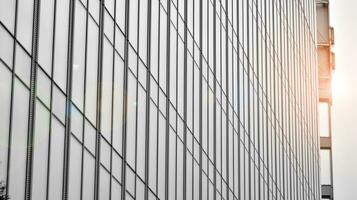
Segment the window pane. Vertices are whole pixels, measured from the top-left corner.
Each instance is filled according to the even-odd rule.
[[[322,185],[326,184],[327,185],[331,184],[331,167],[330,150],[320,150],[320,154],[321,170],[321,183]]]
[[[138,19],[138,0],[130,0],[129,7],[130,7],[129,12],[129,24],[130,22],[129,29],[129,40],[132,45],[133,45],[134,49],[137,49],[137,45]]]
[[[97,83],[97,69],[98,59],[97,61],[98,53],[98,28],[94,21],[90,19],[88,22],[88,37],[87,44],[88,42],[87,51],[87,59],[86,82],[86,115],[93,124],[95,124],[96,120],[96,113]]]
[[[137,83],[135,79],[130,72],[129,74],[128,72],[128,89],[127,94],[128,92],[127,109],[127,121],[126,119],[127,125],[127,139],[126,143],[127,151],[127,160],[131,167],[135,168],[135,156],[136,150],[135,152],[136,131],[136,111],[137,103],[136,88]]]
[[[103,166],[107,169],[109,170],[110,169],[110,165],[111,159],[110,160],[111,153],[111,149],[109,144],[101,137],[100,152],[100,161]]]
[[[39,63],[46,73],[50,75],[51,74],[52,60],[52,50],[53,32],[53,28],[54,6],[54,0],[47,0],[45,1],[41,1],[40,6],[41,6],[40,10],[39,29],[39,34],[38,55],[38,59]]]
[[[161,199],[165,197],[165,173],[162,172],[165,172],[165,158],[166,152],[165,145],[166,137],[165,118],[160,114],[159,113],[159,117],[158,140],[158,197]]]
[[[113,112],[113,137],[112,144],[115,150],[116,149],[121,155],[122,149],[122,138],[123,108],[123,97],[124,69],[124,65],[123,60],[117,55],[119,54],[115,54],[114,76],[114,91]]]
[[[56,26],[55,42],[54,73],[54,79],[56,83],[60,86],[63,91],[66,91],[67,59],[67,40],[68,36],[69,6],[69,0],[60,0],[62,1],[57,1],[56,6],[56,22],[55,26]]]
[[[136,169],[139,176],[144,179],[145,171],[145,146],[146,134],[145,130],[146,120],[146,94],[142,87],[138,87],[138,101],[137,106],[138,110],[138,114],[137,119],[138,117],[137,126],[137,169]]]
[[[51,144],[50,166],[49,183],[49,199],[54,200],[58,200],[62,199],[62,185],[63,173],[62,175],[63,169],[63,163],[64,141],[64,127],[56,118],[52,117],[52,121]]]
[[[13,39],[9,33],[1,26],[0,27],[0,57],[8,66],[12,67],[13,45]]]
[[[139,22],[140,20],[139,35],[139,53],[140,57],[144,60],[144,63],[146,63],[146,57],[147,51],[146,53],[147,45],[147,11],[148,1],[140,1],[140,15]]]
[[[151,189],[156,190],[156,186],[157,158],[157,116],[158,112],[156,107],[154,103],[150,102],[150,121],[149,150],[149,185]]]
[[[9,125],[10,117],[11,85],[11,74],[8,69],[4,67],[2,63],[0,63],[0,95],[0,109],[0,129],[2,132],[2,134],[0,134],[0,181],[6,180],[7,159],[8,147]]]
[[[64,123],[65,122],[65,118],[66,100],[64,94],[56,87],[53,87],[53,111],[56,116]]]
[[[93,200],[94,198],[94,183],[95,165],[95,161],[93,156],[88,153],[90,152],[85,151],[84,154],[84,163],[83,174],[85,174],[85,176],[83,176],[83,188],[82,192],[83,196],[83,199],[88,200]]]
[[[121,181],[121,174],[122,164],[122,160],[117,153],[113,152],[112,161],[112,174],[120,183]]]
[[[48,111],[37,99],[36,103],[35,128],[34,140],[33,155],[34,156],[33,161],[33,165],[32,194],[32,199],[45,200],[46,198],[47,176],[47,166],[48,154],[49,122],[50,116]]]
[[[327,137],[331,136],[330,135],[330,131],[329,133],[330,128],[329,115],[329,105],[328,103],[320,102],[319,105],[319,130],[320,136]]]
[[[142,181],[138,178],[137,177],[136,188],[136,199],[145,199],[144,196],[144,189],[145,187]]]
[[[115,200],[113,199],[121,199],[121,186],[116,180],[112,179],[112,188],[111,192],[112,190],[111,199]]]
[[[94,154],[95,154],[96,137],[96,131],[90,123],[86,120],[85,123],[85,132],[84,137],[85,137],[84,141],[85,145],[93,155]]]
[[[15,15],[15,7],[16,1],[12,0],[1,0],[0,3],[0,20],[12,33],[14,29]]]
[[[86,26],[86,12],[82,5],[76,0],[75,22],[74,35],[74,40],[73,49],[74,47],[73,56],[73,69],[72,94],[72,98],[74,102],[81,110],[83,109],[84,81],[85,60]]]
[[[116,0],[116,21],[120,28],[124,33],[125,29],[125,7],[126,9],[125,2],[127,1],[123,0]]]
[[[117,25],[115,28],[116,35],[115,42],[115,47],[116,49],[123,58],[124,58],[124,46],[125,38],[123,33],[118,27]]]
[[[82,141],[82,137],[83,123],[83,117],[79,110],[72,104],[71,105],[71,130],[72,134],[73,134],[81,141]]]
[[[51,86],[51,82],[50,80],[41,69],[38,69],[37,72],[37,95],[45,104],[45,105],[49,107],[50,105]]]
[[[22,81],[24,81],[27,86],[30,86],[30,82],[31,64],[31,60],[27,53],[18,45],[16,47],[16,54],[15,71],[18,76],[19,76]]]
[[[97,0],[89,0],[89,10],[91,14],[97,23],[99,23],[99,1]]]
[[[99,199],[102,200],[109,200],[110,194],[109,189],[110,189],[109,185],[110,179],[109,173],[102,167],[100,167],[100,174],[99,193]]]
[[[104,33],[108,38],[111,44],[113,44],[114,28],[114,23],[113,19],[110,14],[106,11],[105,10],[104,17]],[[106,1],[105,1],[106,3],[108,2]]]
[[[82,148],[80,143],[72,136],[71,135],[70,142],[70,149],[69,176],[68,195],[68,199],[73,200],[75,200],[80,199],[81,179],[81,170],[82,164],[81,166],[82,154]]]
[[[10,176],[9,183],[9,196],[14,199],[23,199],[24,197],[26,164],[27,137],[28,125],[28,116],[29,92],[22,83],[16,79],[15,84],[14,93],[13,116],[13,120],[12,127],[11,152],[10,164],[11,166],[9,176]]]
[[[102,95],[101,104],[102,102],[101,109],[101,131],[104,137],[109,141],[111,140],[111,121],[112,105],[112,92],[113,64],[113,49],[107,39],[104,39],[103,48],[103,57],[102,78]]]
[[[28,52],[31,52],[32,42],[32,35],[33,15],[33,7],[34,3],[33,0],[19,0],[18,3],[17,18],[18,16],[17,27],[17,37],[18,39]]]

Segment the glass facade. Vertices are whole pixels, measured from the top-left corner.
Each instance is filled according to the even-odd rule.
[[[33,199],[63,199],[84,200],[135,199],[140,200],[167,199],[171,200],[226,199],[234,200],[255,199],[320,199],[317,69],[316,52],[315,1],[303,0],[104,0],[0,0],[0,180],[6,187],[6,193],[12,200]]]

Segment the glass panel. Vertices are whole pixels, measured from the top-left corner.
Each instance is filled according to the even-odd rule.
[[[123,90],[124,76],[123,78],[124,72],[124,65],[123,60],[117,55],[119,54],[115,54],[114,76],[114,87],[113,114],[113,137],[112,144],[115,150],[116,149],[121,155],[122,149],[122,138],[123,108]]]
[[[146,133],[145,129],[146,123],[146,94],[142,87],[138,87],[138,101],[137,106],[138,110],[138,114],[137,119],[138,117],[137,126],[137,173],[140,177],[144,179],[145,171],[145,147]]]
[[[110,168],[111,159],[110,158],[111,154],[111,150],[110,145],[103,139],[105,138],[101,138],[100,151],[100,159],[101,163],[105,168],[109,170]]]
[[[64,95],[57,87],[53,87],[53,107],[53,111],[56,116],[64,123],[65,122],[65,118],[66,100]]]
[[[0,57],[8,66],[12,67],[13,45],[13,39],[9,33],[1,26],[0,27]],[[13,0],[9,0],[11,1]]]
[[[110,177],[108,172],[102,167],[100,167],[100,174],[99,193],[99,199],[102,200],[109,200],[110,194],[109,190],[110,188],[109,184],[110,180]]]
[[[45,104],[45,105],[49,107],[50,105],[51,86],[51,82],[50,80],[41,69],[38,68],[37,73],[37,86],[36,84],[37,90],[37,95]]]
[[[142,181],[138,178],[137,177],[136,188],[136,199],[145,199],[144,195],[145,187]]]
[[[34,158],[33,159],[33,165],[32,194],[32,199],[45,200],[46,198],[47,176],[47,166],[48,154],[49,132],[49,125],[50,115],[47,109],[37,100],[36,102],[35,127],[34,141],[33,154]]]
[[[132,45],[133,45],[134,49],[137,49],[137,43],[138,25],[138,0],[130,0],[129,7],[130,7],[129,12],[129,24],[130,22],[129,29],[129,40]]]
[[[331,136],[330,135],[330,131],[329,133],[330,128],[329,115],[329,104],[324,102],[319,102],[319,130],[320,136],[327,137]]]
[[[111,192],[112,190],[111,199],[115,200],[113,199],[121,199],[121,185],[114,179],[112,179],[112,188]]]
[[[136,80],[132,75],[131,73],[128,73],[128,87],[127,114],[127,118],[126,123],[127,121],[127,139],[126,143],[127,151],[127,161],[130,165],[131,167],[135,168],[135,157],[136,151],[135,147],[136,137],[136,113],[137,101],[136,90],[137,84]]]
[[[124,58],[124,46],[125,38],[122,31],[121,32],[117,25],[115,28],[116,35],[115,42],[115,49],[118,51],[122,58]]]
[[[51,148],[50,163],[49,186],[49,197],[48,199],[58,200],[62,199],[62,194],[63,164],[64,142],[64,127],[56,118],[52,117],[52,121],[51,144]]]
[[[121,182],[121,174],[122,164],[122,160],[117,153],[113,152],[112,159],[112,173],[115,178],[120,182]]]
[[[90,123],[86,120],[85,123],[85,128],[84,141],[85,145],[89,150],[92,154],[95,154],[96,137],[96,131]]]
[[[31,52],[32,42],[32,35],[33,15],[33,7],[34,3],[33,0],[18,0],[17,17],[18,17],[17,26],[17,38],[24,47],[28,52]]]
[[[27,144],[28,122],[28,116],[29,108],[28,110],[29,100],[29,92],[22,83],[16,79],[15,84],[14,91],[13,114],[12,118],[14,123],[12,123],[11,153],[10,164],[11,166],[9,174],[10,177],[9,182],[9,196],[14,199],[24,199],[25,186],[26,158]]]
[[[81,166],[82,154],[82,148],[80,143],[72,136],[71,135],[70,142],[70,153],[69,170],[68,195],[68,199],[72,200],[76,200],[80,199],[81,179],[81,172],[82,164]]]
[[[53,29],[54,7],[54,0],[44,0],[46,1],[41,1],[40,6],[41,6],[40,10],[39,29],[39,34],[38,55],[38,62],[48,75],[52,74],[51,73],[52,61],[52,49],[53,33]]]
[[[0,65],[0,100],[0,129],[2,133],[1,135],[0,133],[0,181],[5,181],[6,179],[7,160],[8,148],[8,142],[9,132],[8,134],[9,129],[10,115],[11,92],[11,75],[10,71],[5,68],[1,62]]]
[[[55,81],[60,87],[63,91],[66,91],[67,61],[67,49],[68,51],[67,45],[68,32],[69,12],[69,0],[60,0],[62,1],[57,1],[56,6],[56,25],[55,42],[54,69],[54,79]]]
[[[73,71],[72,92],[72,97],[73,101],[79,108],[81,111],[83,108],[84,83],[85,61],[86,29],[86,11],[80,3],[76,0],[75,23],[74,33],[73,54],[73,68],[72,73]]]
[[[85,151],[84,154],[84,163],[83,174],[85,174],[85,176],[83,176],[83,190],[82,188],[83,199],[88,200],[93,200],[94,198],[94,183],[95,165],[95,161],[93,156],[87,151]]]
[[[158,197],[161,199],[165,197],[165,173],[162,172],[165,172],[165,161],[166,151],[165,147],[166,137],[165,118],[160,114],[159,113],[159,117],[158,140],[158,186]]]
[[[140,16],[139,21],[140,25],[139,30],[139,53],[140,57],[144,60],[144,63],[146,63],[146,59],[147,51],[146,53],[147,47],[147,17],[148,19],[147,13],[148,5],[148,1],[140,1]]]
[[[128,167],[130,166],[126,166],[126,188],[128,192],[134,196],[135,194],[135,173]]]
[[[105,2],[105,6],[109,12],[110,14],[110,15],[114,16],[114,8],[115,0],[106,0]]]
[[[12,33],[14,29],[15,15],[15,9],[16,1],[12,0],[1,0],[0,3],[0,20]]]
[[[112,93],[113,87],[112,89],[113,69],[113,49],[107,39],[104,39],[103,48],[103,57],[102,78],[102,84],[101,115],[101,132],[105,138],[109,141],[111,140],[111,130],[112,102]]]
[[[114,22],[112,18],[108,12],[106,11],[105,10],[104,17],[104,33],[107,37],[109,40],[111,44],[113,44],[114,28]],[[109,1],[105,1],[106,4]]]
[[[86,115],[93,124],[95,124],[96,120],[96,113],[97,105],[96,107],[97,89],[97,71],[98,59],[97,61],[98,53],[98,28],[94,21],[90,19],[88,22],[88,37],[87,44],[88,42],[87,51],[87,59],[86,82]]]
[[[116,0],[116,21],[120,28],[124,33],[125,30],[125,8],[126,8],[125,4],[126,0]]]
[[[158,112],[156,107],[154,103],[150,102],[150,125],[149,144],[149,185],[151,189],[156,190],[156,184],[157,160],[157,116]]]
[[[97,0],[89,0],[89,10],[91,14],[97,23],[99,23],[99,1]]]
[[[16,52],[15,71],[18,76],[19,76],[22,81],[24,81],[27,86],[30,86],[30,82],[31,64],[31,60],[27,53],[18,45],[16,47]]]
[[[82,137],[83,123],[83,117],[79,110],[72,104],[71,105],[71,132],[76,136],[79,141],[82,141]]]
[[[327,185],[331,184],[331,163],[330,154],[330,150],[320,150],[320,154],[321,170],[321,184],[323,185]]]

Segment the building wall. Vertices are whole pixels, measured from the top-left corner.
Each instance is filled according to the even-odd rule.
[[[7,187],[6,191],[12,200],[31,199],[131,199],[319,199],[320,195],[317,105],[318,101],[316,54],[315,2],[307,0],[247,0],[241,1],[165,0],[0,0],[0,178]]]

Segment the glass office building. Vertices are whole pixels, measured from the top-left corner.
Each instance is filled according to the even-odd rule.
[[[11,200],[35,199],[112,200],[118,199],[216,200],[261,200],[269,199],[320,200],[318,109],[315,2],[310,0],[66,0],[0,0],[0,181]]]

